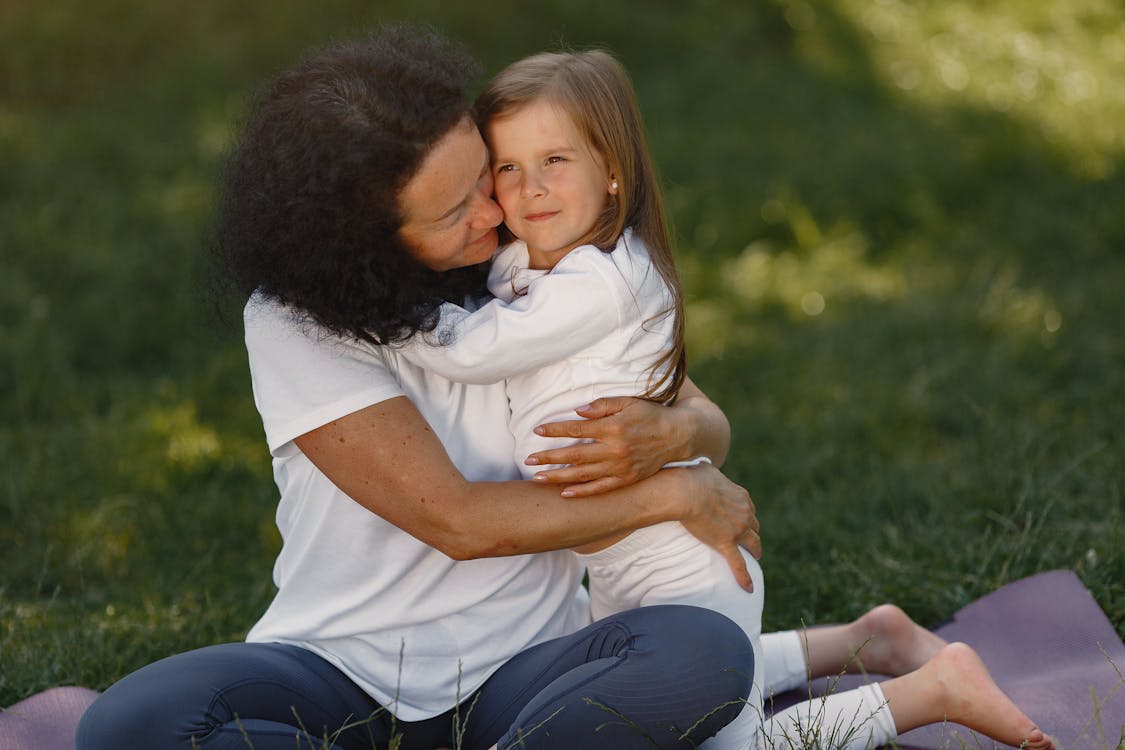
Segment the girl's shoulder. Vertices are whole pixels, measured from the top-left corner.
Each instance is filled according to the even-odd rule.
[[[613,247],[608,250],[603,250],[594,245],[583,245],[576,248],[559,261],[559,265],[564,263],[573,264],[585,263],[602,266],[608,268],[615,266],[621,267],[628,264],[644,266],[650,265],[651,261],[648,249],[642,240],[630,229],[626,229],[617,239]]]
[[[525,243],[518,240],[499,248],[494,254],[491,262],[487,284],[492,295],[502,300],[509,301],[525,292],[532,279],[538,274],[528,272],[529,254]]]
[[[630,229],[626,229],[618,239],[613,249],[607,253],[601,253],[604,262],[627,280],[630,286],[636,286],[642,283],[651,276],[654,269],[650,253],[648,248],[641,238]]]

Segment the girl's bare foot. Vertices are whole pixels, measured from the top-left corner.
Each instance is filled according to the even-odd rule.
[[[864,671],[872,673],[899,676],[920,668],[947,644],[943,639],[918,625],[899,607],[885,603],[872,609],[848,625],[854,649],[858,649],[857,657],[848,663],[847,671]]]
[[[968,727],[993,739],[1024,750],[1051,750],[1055,747],[1052,739],[1035,725],[994,682],[982,660],[972,648],[963,643],[952,643],[945,646],[916,673],[931,681],[935,690],[933,699],[947,720]],[[895,714],[895,706],[892,701],[890,708]]]

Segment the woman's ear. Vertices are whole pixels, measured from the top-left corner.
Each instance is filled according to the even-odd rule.
[[[608,191],[610,195],[617,195],[619,188],[618,182],[615,176],[611,174],[610,179],[609,189]]]

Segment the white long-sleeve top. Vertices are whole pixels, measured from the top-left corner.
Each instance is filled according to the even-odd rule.
[[[415,336],[398,350],[398,355],[422,368],[458,382],[486,384],[504,380],[511,410],[510,427],[516,440],[515,459],[527,477],[545,467],[524,467],[523,460],[530,452],[558,446],[560,441],[535,435],[533,429],[544,422],[576,418],[573,410],[601,396],[639,396],[647,387],[653,365],[671,347],[674,323],[672,294],[653,265],[645,245],[628,229],[608,254],[591,245],[580,246],[561,259],[550,272],[529,270],[526,244],[517,241],[497,251],[490,270],[489,287],[496,298],[472,312],[452,304],[443,305],[439,326],[430,334]]]

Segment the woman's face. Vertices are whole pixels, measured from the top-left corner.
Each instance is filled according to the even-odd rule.
[[[496,228],[504,218],[500,208],[491,196],[493,187],[487,150],[477,128],[467,118],[435,144],[416,173],[400,192],[399,201],[405,220],[398,233],[418,260],[436,272],[488,262],[496,248],[498,240]]]

